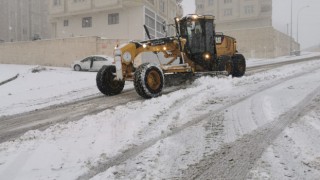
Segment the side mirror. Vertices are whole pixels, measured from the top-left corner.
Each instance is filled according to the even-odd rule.
[[[150,41],[151,38],[150,33],[146,25],[144,25],[144,28],[148,38],[149,38]]]
[[[167,37],[167,26],[165,21],[163,21],[162,26],[163,32],[165,32],[165,37]]]
[[[167,22],[163,21],[162,26],[164,32],[166,32],[166,23]]]

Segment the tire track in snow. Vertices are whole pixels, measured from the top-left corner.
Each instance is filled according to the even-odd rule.
[[[25,113],[10,116],[0,117],[0,143],[16,138],[28,131],[38,129],[43,130],[55,124],[60,123],[66,123],[70,121],[75,121],[80,119],[87,115],[95,114],[103,111],[110,108],[125,104],[132,101],[144,100],[138,96],[133,88],[125,91],[119,95],[110,97],[101,96],[97,96],[81,100],[74,102],[55,105],[45,108]],[[317,57],[304,58],[300,60],[289,61],[256,66],[247,68],[247,73],[251,74],[257,71],[266,71],[276,67],[308,61],[318,59],[320,58],[320,56],[315,56]],[[177,89],[176,88],[163,94],[167,94]]]
[[[255,163],[261,156],[264,151],[278,136],[287,126],[293,123],[313,109],[317,107],[320,101],[320,87],[309,94],[304,100],[287,112],[280,116],[277,120],[265,125],[235,141],[222,147],[219,151],[207,156],[197,164],[190,167],[182,173],[184,175],[183,179],[245,179],[247,175],[254,165]]]
[[[90,171],[83,175],[78,178],[80,180],[89,179],[100,173],[105,171],[111,167],[116,166],[121,164],[127,160],[135,157],[145,150],[149,148],[161,140],[169,137],[179,133],[186,129],[195,125],[203,121],[210,119],[211,115],[219,113],[229,108],[229,107],[244,101],[250,98],[255,95],[268,90],[282,83],[304,75],[312,73],[314,71],[320,69],[317,67],[311,70],[307,73],[303,72],[281,79],[269,84],[256,89],[256,91],[246,96],[234,101],[227,104],[215,110],[210,113],[202,115],[178,127],[174,128],[169,131],[163,133],[159,136],[151,139],[139,145],[134,146],[126,150],[120,154],[112,158],[105,162],[100,162],[97,166],[91,167]]]

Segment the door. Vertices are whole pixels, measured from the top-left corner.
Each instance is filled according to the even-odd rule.
[[[104,64],[105,59],[101,57],[94,57],[93,63],[92,70],[96,71],[100,70],[100,69]]]
[[[85,58],[85,59],[81,61],[81,68],[84,70],[89,70],[90,68],[91,61],[91,57],[87,57],[89,58]]]

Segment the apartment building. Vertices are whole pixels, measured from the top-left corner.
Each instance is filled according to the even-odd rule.
[[[214,15],[216,20],[216,30],[237,38],[238,42],[238,49],[248,57],[263,58],[269,58],[290,54],[290,37],[278,31],[272,27],[272,0],[196,0],[196,13],[201,14],[207,14]],[[295,50],[299,50],[300,48],[298,43],[294,42],[293,46]]]
[[[110,39],[137,39],[142,40],[146,38],[143,26],[145,24],[149,29],[152,38],[165,37],[165,32],[162,27],[164,22],[168,24],[173,23],[174,17],[183,15],[182,7],[177,4],[176,0],[96,0],[50,0],[49,5],[50,22],[52,26],[53,37],[58,38],[62,38],[84,36],[98,36]],[[174,28],[168,28],[169,35],[174,33]]]
[[[6,42],[27,41],[35,39],[40,39],[38,38],[46,39],[50,37],[50,31],[48,19],[48,6],[47,1],[41,0],[0,0],[0,42]]]
[[[196,0],[197,13],[202,14],[209,14],[214,15],[216,19],[216,23],[220,25],[217,28],[224,30],[225,29],[231,30],[229,29],[235,29],[252,28],[272,26],[272,0]]]

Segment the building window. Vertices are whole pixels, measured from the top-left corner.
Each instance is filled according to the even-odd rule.
[[[63,22],[64,26],[65,27],[69,26],[69,21],[68,20],[64,20],[64,24]]]
[[[224,4],[227,4],[232,3],[232,0],[224,0]]]
[[[262,5],[261,10],[261,12],[271,12],[272,10],[272,9],[271,5]]]
[[[115,24],[119,24],[119,13],[114,13],[112,14],[108,14],[108,24],[110,25]]]
[[[232,16],[232,9],[225,9],[224,12],[224,16]]]
[[[148,2],[154,5],[155,4],[155,0],[148,0]]]
[[[166,23],[164,19],[155,13],[150,10],[146,8],[145,9],[145,24],[148,28],[150,35],[152,39],[162,37],[166,36],[165,35],[165,33],[163,29],[163,23]],[[148,39],[147,35],[145,35],[145,39]]]
[[[82,19],[82,27],[85,28],[92,27],[92,17],[86,17]]]
[[[208,0],[208,4],[209,6],[213,6],[214,4],[214,0]]]
[[[157,32],[157,36],[158,38],[161,37],[165,37],[165,32],[163,28],[163,25],[166,24],[165,20],[159,16],[157,16],[156,28]]]
[[[197,9],[199,9],[199,10],[204,8],[204,5],[202,4],[197,4]]]
[[[165,11],[165,2],[162,0],[160,0],[159,3],[159,7],[160,11],[164,13]]]
[[[245,6],[244,9],[245,14],[253,14],[254,12],[254,6],[250,5],[251,6]]]
[[[53,0],[53,6],[60,6],[61,4],[61,0]]]

